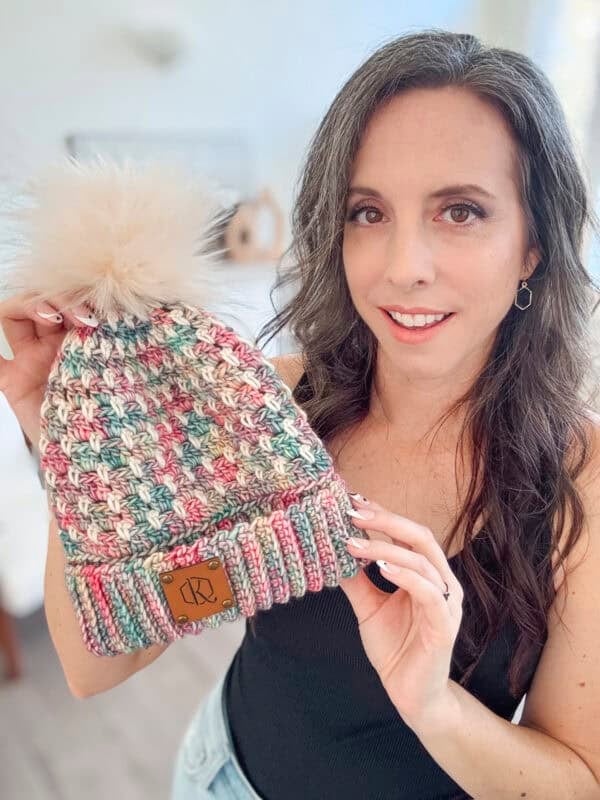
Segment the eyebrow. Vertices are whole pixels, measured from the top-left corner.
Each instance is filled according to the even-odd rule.
[[[434,199],[451,195],[470,193],[478,194],[489,199],[495,199],[493,195],[482,187],[476,184],[456,184],[446,186],[429,194],[429,198]],[[356,193],[363,194],[367,194],[382,199],[382,195],[377,191],[371,188],[359,186],[352,186],[349,190],[349,195]]]

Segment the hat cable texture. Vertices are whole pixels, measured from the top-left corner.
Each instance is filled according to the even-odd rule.
[[[195,634],[314,591],[337,586],[341,578],[354,576],[368,561],[354,558],[344,546],[349,535],[365,535],[353,525],[347,485],[335,471],[331,458],[290,391],[261,351],[201,306],[218,290],[218,263],[209,254],[210,224],[220,217],[215,195],[164,164],[116,166],[99,160],[86,166],[70,161],[54,166],[39,183],[33,206],[21,215],[27,245],[13,271],[15,286],[45,298],[67,291],[93,306],[100,325],[69,330],[53,364],[41,410],[40,464],[66,556],[65,580],[77,614],[86,648],[99,655],[116,655]]]

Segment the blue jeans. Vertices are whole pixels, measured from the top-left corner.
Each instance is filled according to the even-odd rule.
[[[245,775],[236,757],[233,744],[225,707],[224,689],[225,675],[223,675],[212,689],[196,711],[186,730],[177,754],[173,776],[170,800],[264,800],[256,792]]]

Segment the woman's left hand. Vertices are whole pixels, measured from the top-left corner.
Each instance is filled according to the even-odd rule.
[[[372,500],[365,504],[353,499],[354,509],[364,514],[372,512],[373,516],[366,520],[352,518],[358,528],[377,530],[394,540],[389,542],[378,539],[359,540],[367,546],[361,549],[348,543],[348,551],[356,557],[388,562],[396,571],[381,570],[381,575],[400,588],[392,593],[385,592],[374,585],[362,569],[355,577],[342,579],[340,584],[355,612],[364,649],[391,700],[406,723],[414,729],[446,720],[455,703],[449,682],[452,652],[462,619],[463,589],[450,567],[442,548],[428,528],[383,508]],[[448,601],[443,596],[445,591],[449,592]]]

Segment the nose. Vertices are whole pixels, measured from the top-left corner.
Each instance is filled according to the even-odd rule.
[[[385,258],[384,281],[406,291],[416,284],[431,284],[435,278],[435,269],[432,254],[423,230],[417,223],[410,224],[406,222],[401,225],[397,222],[389,227],[389,235],[386,245]]]

